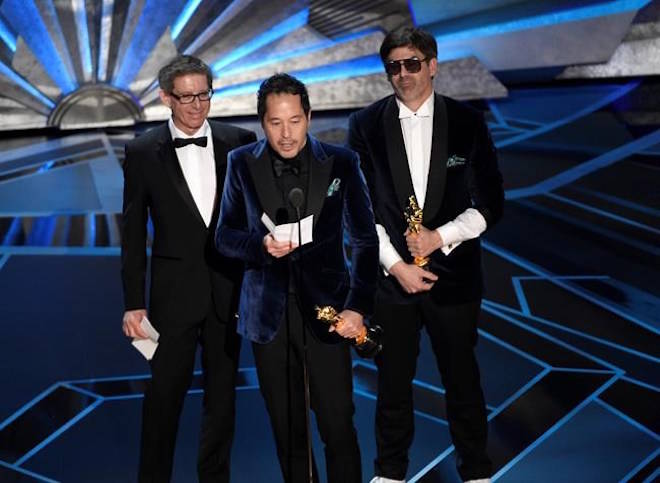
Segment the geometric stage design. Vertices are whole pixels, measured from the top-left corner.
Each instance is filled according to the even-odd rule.
[[[639,80],[581,86],[510,90],[508,99],[488,101],[486,116],[498,151],[507,197],[503,219],[483,236],[486,294],[482,304],[477,351],[488,410],[490,454],[495,464],[494,482],[655,481],[660,477],[660,352],[659,206],[657,194],[660,129],[635,129],[623,123],[616,107],[627,104],[645,84]],[[121,291],[118,254],[122,145],[134,133],[118,130],[26,143],[0,152],[0,297],[4,335],[0,340],[0,352],[6,357],[0,375],[4,395],[0,403],[0,479],[10,481],[125,481],[134,479],[138,448],[140,404],[147,366],[121,335]],[[414,389],[416,431],[407,479],[412,482],[456,482],[458,478],[444,412],[444,392],[427,339],[423,337]],[[272,438],[258,387],[249,345],[243,345],[232,468],[234,481],[278,481],[279,475]],[[368,361],[354,359],[355,420],[361,445],[364,481],[372,477],[375,368]],[[187,399],[180,430],[174,481],[190,481],[193,477],[199,412],[199,374]],[[346,113],[313,117],[311,132],[326,140],[342,143],[346,133]],[[323,466],[322,445],[315,439],[315,456]],[[243,119],[238,124],[257,129],[256,121]]]
[[[211,104],[211,116],[253,115],[255,111],[257,85],[275,72],[289,71],[309,86],[311,102],[318,111],[363,107],[390,92],[378,51],[386,32],[402,25],[420,25],[437,38],[440,68],[436,77],[436,90],[460,99],[491,99],[507,97],[506,80],[601,77],[659,74],[660,66],[654,59],[658,48],[660,13],[650,0],[462,0],[458,3],[423,0],[277,0],[266,2],[254,0],[2,0],[0,10],[0,131],[56,126],[65,129],[119,126],[168,118],[169,113],[158,98],[157,70],[177,54],[197,55],[212,68],[214,94]]]

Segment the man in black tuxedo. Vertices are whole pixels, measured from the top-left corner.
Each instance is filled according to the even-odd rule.
[[[463,480],[487,481],[491,471],[491,463],[486,453],[487,427],[485,405],[474,349],[482,294],[482,280],[479,235],[500,218],[503,204],[502,178],[498,168],[495,150],[482,116],[477,112],[453,100],[434,93],[433,80],[437,67],[437,46],[434,38],[423,30],[407,28],[386,35],[379,52],[395,94],[351,115],[349,122],[349,146],[359,153],[372,198],[380,244],[381,277],[373,321],[384,328],[384,349],[376,359],[378,370],[378,395],[376,417],[377,454],[374,483],[403,481],[408,467],[408,453],[414,430],[412,383],[415,374],[421,328],[425,327],[429,335],[446,392],[447,419],[458,457],[458,470]],[[419,234],[409,231],[404,212],[413,194],[424,212]],[[423,268],[414,263],[414,257],[429,257],[429,264]]]
[[[214,250],[213,237],[225,175],[227,154],[232,149],[255,140],[254,132],[207,120],[212,92],[212,75],[208,66],[193,56],[179,56],[159,71],[160,98],[172,111],[172,119],[126,144],[122,247],[122,276],[125,304],[123,330],[128,337],[146,338],[139,322],[146,316],[145,287],[147,224],[150,215],[153,225],[149,319],[160,335],[158,347],[150,363],[152,376],[144,397],[139,482],[166,482],[170,480],[178,423],[184,399],[191,382],[197,343],[201,344],[204,388],[203,413],[198,462],[198,475],[201,482],[229,481],[230,450],[234,429],[234,391],[241,339],[235,334],[235,318],[242,267],[238,262],[221,256]]]
[[[239,308],[238,332],[252,342],[260,388],[270,417],[284,481],[297,483],[307,481],[310,469],[307,457],[303,363],[307,358],[311,407],[315,413],[320,435],[325,445],[328,483],[359,483],[362,479],[359,447],[353,422],[352,367],[347,339],[356,338],[363,327],[363,317],[372,314],[378,267],[378,241],[368,192],[355,152],[318,141],[307,132],[310,119],[310,106],[305,84],[286,74],[276,74],[262,83],[258,93],[258,114],[267,139],[231,151],[215,243],[222,254],[242,260],[246,264]],[[301,246],[294,242],[275,239],[261,220],[264,213],[277,223],[295,222],[298,214],[292,205],[298,205],[302,217],[313,215],[312,241]],[[332,305],[343,318],[335,330],[341,337],[329,332],[328,326],[315,320],[314,305]],[[344,232],[348,237],[351,253],[350,269],[346,266],[343,248]],[[316,466],[312,462],[313,479],[317,482]],[[295,199],[296,189],[307,194]]]

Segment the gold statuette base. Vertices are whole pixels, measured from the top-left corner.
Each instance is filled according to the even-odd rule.
[[[331,306],[324,306],[322,307],[316,306],[315,309],[317,312],[317,319],[326,322],[332,326],[337,327],[343,323],[343,319],[339,316],[335,308]],[[359,345],[363,344],[367,339],[367,329],[363,325],[360,335],[354,338],[356,344]]]
[[[359,356],[365,358],[373,358],[381,351],[383,346],[382,341],[382,328],[377,325],[369,326],[364,325],[359,336],[352,339],[352,344]],[[336,327],[344,321],[332,306],[324,306],[322,307],[316,306],[317,319],[328,323]]]

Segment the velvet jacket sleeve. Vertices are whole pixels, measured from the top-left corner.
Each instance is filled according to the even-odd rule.
[[[345,302],[345,308],[353,310],[367,316],[373,314],[378,271],[378,239],[374,222],[374,216],[366,182],[359,165],[359,158],[355,155],[351,160],[350,175],[343,206],[342,222],[349,243],[351,264],[350,268],[351,280],[350,289]]]
[[[360,165],[360,169],[364,172],[369,191],[372,195],[376,192],[375,187],[370,184],[375,177],[369,175],[373,173],[374,165],[370,150],[362,132],[359,121],[357,117],[357,113],[353,113],[349,117],[348,137],[347,142],[349,148],[357,153]],[[378,223],[377,213],[375,215],[375,222]]]
[[[226,256],[239,259],[249,264],[262,265],[268,263],[269,259],[263,246],[264,233],[259,228],[260,220],[251,219],[248,210],[246,181],[249,174],[242,156],[243,150],[234,150],[229,153],[227,172],[221,202],[219,219],[215,236],[215,243],[219,252]]]

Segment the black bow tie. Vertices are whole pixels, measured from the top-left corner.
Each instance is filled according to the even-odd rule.
[[[201,147],[207,147],[207,138],[205,135],[204,137],[190,138],[174,138],[174,147],[179,148],[184,147],[191,144],[194,144]]]
[[[285,162],[278,158],[273,159],[273,169],[276,177],[281,177],[285,173],[291,173],[298,176],[300,170],[299,166]]]

